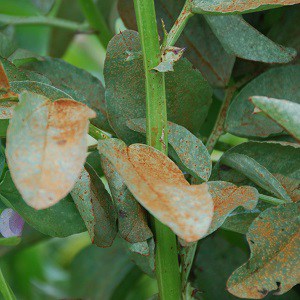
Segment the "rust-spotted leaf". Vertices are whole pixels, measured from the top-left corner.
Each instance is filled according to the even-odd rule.
[[[125,182],[131,192],[140,203],[159,220],[168,226],[181,238],[188,242],[193,242],[203,237],[207,232],[211,222],[213,211],[213,203],[206,183],[199,185],[192,186],[185,180],[184,176],[178,167],[165,155],[152,147],[141,144],[135,144],[128,147],[121,141],[113,139],[99,141],[98,147],[100,154],[104,155],[111,162]]]
[[[59,99],[53,102],[42,96],[34,93],[24,92],[19,96],[20,104],[16,107],[13,118],[10,121],[7,136],[7,141],[6,156],[13,180],[25,201],[31,206],[37,209],[42,209],[53,205],[69,193],[76,181],[80,173],[86,158],[87,148],[87,143],[88,119],[94,117],[95,113],[85,105],[69,99]]]
[[[243,298],[261,299],[269,293],[280,295],[288,291],[300,281],[300,262],[299,258],[300,236],[300,204],[292,203],[270,208],[258,216],[251,225],[247,234],[247,238],[251,251],[251,255],[249,261],[236,270],[231,276],[227,283],[227,288],[229,292],[238,297]]]

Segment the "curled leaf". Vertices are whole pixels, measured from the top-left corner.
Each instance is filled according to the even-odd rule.
[[[125,182],[129,189],[139,202],[159,220],[168,226],[180,237],[188,242],[192,242],[204,237],[211,223],[213,209],[213,205],[211,197],[208,191],[208,185],[204,183],[200,185],[191,186],[185,179],[183,174],[179,169],[167,156],[151,147],[140,144],[135,144],[128,147],[121,141],[113,139],[99,141],[99,153],[103,155],[111,162]]]
[[[94,117],[95,113],[85,105],[69,99],[60,99],[53,102],[42,96],[32,93],[25,92],[19,96],[20,102],[16,108],[13,117],[10,121],[7,136],[7,143],[6,154],[9,167],[14,181],[24,200],[31,206],[37,209],[42,209],[51,206],[59,201],[69,193],[76,181],[81,171],[84,162],[86,158],[87,148],[87,141],[86,136],[88,129],[88,119]]]

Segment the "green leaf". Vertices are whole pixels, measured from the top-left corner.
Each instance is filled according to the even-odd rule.
[[[136,144],[126,147],[126,144],[116,139],[100,140],[98,147],[100,154],[105,156],[112,164],[116,170],[123,179],[128,188],[139,202],[160,221],[171,228],[176,234],[187,242],[192,242],[197,240],[205,235],[209,227],[211,221],[213,210],[213,205],[211,197],[208,191],[208,185],[204,183],[200,185],[191,186],[185,179],[184,176],[177,166],[165,155],[154,148],[141,144]]]
[[[85,169],[83,169],[79,178],[70,193],[84,221],[89,233],[91,239],[93,243],[100,247],[107,247],[111,246],[117,233],[116,220],[116,213],[112,204],[112,201],[109,194],[106,190],[100,178],[91,165],[86,164]]]
[[[42,210],[37,211],[26,204],[17,190],[12,180],[10,173],[8,171],[0,186],[0,199],[6,206],[15,210],[28,224],[44,234],[55,237],[63,237],[82,232],[86,230],[84,223],[77,210],[71,196],[69,195],[52,207]]]
[[[266,0],[254,1],[236,0],[238,1],[232,0],[191,0],[190,3],[191,10],[195,13],[205,14],[206,13],[210,14],[211,13],[216,14],[216,13],[220,14],[229,13],[246,13],[263,10],[270,9],[286,5],[298,4],[300,2],[297,0]]]
[[[21,241],[21,237],[17,236],[13,236],[13,237],[4,238],[0,238],[0,245],[3,246],[13,246],[18,245]]]
[[[297,53],[293,48],[286,48],[273,42],[250,25],[240,16],[205,16],[206,19],[212,30],[220,41],[227,52],[235,55],[240,58],[268,63],[285,63],[289,62],[295,58]]]
[[[15,109],[13,117],[10,121],[7,136],[7,142],[6,153],[8,165],[11,171],[12,177],[18,189],[27,203],[31,206],[37,209],[42,209],[51,206],[59,201],[69,193],[76,181],[80,173],[86,158],[87,144],[86,135],[88,131],[89,118],[95,117],[95,113],[85,105],[75,101],[67,99],[60,99],[53,102],[41,95],[25,92],[19,96],[19,104]]]
[[[292,65],[290,66],[284,66],[270,69],[256,78],[246,85],[234,99],[231,104],[227,113],[227,115],[225,127],[226,131],[238,136],[251,137],[267,137],[272,134],[277,134],[282,133],[283,129],[273,121],[259,114],[253,114],[254,106],[248,99],[254,95],[258,95],[280,99],[285,99],[296,103],[300,103],[300,82],[298,79],[300,76],[300,65]]]
[[[231,276],[227,283],[227,288],[229,292],[236,296],[244,298],[262,298],[274,290],[274,294],[279,295],[283,294],[288,291],[299,282],[299,271],[300,269],[298,252],[300,244],[300,225],[299,221],[300,211],[300,204],[292,203],[270,208],[259,215],[251,225],[247,234],[247,238],[251,251],[251,255],[249,261],[236,270]]]
[[[114,202],[115,207],[117,212],[118,220],[118,229],[119,233],[122,238],[130,243],[136,243],[145,241],[153,236],[153,235],[147,223],[147,217],[144,210],[134,197],[125,184],[124,180],[122,178],[107,158],[101,157],[102,168],[105,174]]]
[[[131,59],[132,54],[140,52],[140,44],[138,33],[131,31],[125,31],[120,34],[115,36],[110,42],[108,46],[104,72],[106,85],[106,97],[108,117],[112,127],[119,137],[126,142],[129,143],[145,140],[140,135],[130,130],[126,125],[127,121],[136,118],[144,118],[146,106],[145,101],[145,79],[142,58],[137,58]],[[166,73],[166,89],[168,116],[169,120],[185,127],[194,134],[197,134],[207,114],[211,101],[211,89],[200,73],[192,68],[192,66],[188,61],[183,59],[178,62],[175,66],[175,71]]]
[[[199,139],[186,129],[181,126],[171,122],[168,122],[168,135],[169,149],[168,147],[169,154],[185,171],[191,174],[191,175],[204,181],[208,181],[211,173],[211,161],[210,156],[206,148],[200,139]],[[142,118],[140,119],[133,119],[127,122],[127,126],[131,129],[144,134],[146,133],[146,120]]]
[[[83,103],[87,105],[97,113],[97,117],[91,122],[96,126],[106,131],[113,132],[107,120],[106,107],[104,92],[104,88],[100,80],[93,76],[85,70],[73,66],[62,60],[48,57],[44,57],[41,61],[35,61],[22,66],[22,68],[40,73],[47,77],[51,82],[53,86],[61,90],[72,97],[72,99]]]
[[[219,41],[214,34],[202,15],[194,15],[188,22],[181,36],[176,44],[177,45],[182,48],[186,48],[184,55],[196,68],[200,70],[203,75],[209,82],[212,86],[222,87],[226,86],[230,78],[231,73],[235,60],[234,56],[226,52]],[[157,24],[160,25],[163,19],[167,31],[170,30],[179,14],[186,0],[177,0],[174,6],[174,0],[156,0],[155,4],[157,20]],[[134,13],[133,0],[122,0],[118,2],[118,10],[123,21],[127,28],[137,31],[137,27]],[[159,26],[159,31],[161,38],[163,35],[163,31],[162,26]]]
[[[28,80],[28,78],[24,72],[20,70],[13,64],[8,60],[0,56],[0,61],[3,65],[6,75],[9,81],[9,82],[16,81],[21,81]]]
[[[270,98],[266,97],[255,96],[250,98],[253,104],[262,111],[269,117],[286,130],[300,142],[300,104],[294,103],[290,101],[279,99]]]
[[[282,186],[281,184],[267,169],[252,158],[246,155],[238,153],[231,153],[221,158],[220,163],[224,164],[234,169],[243,174],[251,180],[256,184],[277,197],[286,201],[287,202],[291,202],[291,199],[286,190]]]

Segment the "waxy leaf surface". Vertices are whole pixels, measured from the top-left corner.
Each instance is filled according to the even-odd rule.
[[[118,136],[127,143],[139,142],[144,140],[141,135],[129,129],[126,124],[129,120],[136,118],[145,118],[145,112],[146,108],[145,99],[145,80],[143,64],[141,55],[137,55],[141,51],[139,37],[137,32],[131,31],[125,31],[120,34],[116,35],[110,42],[108,46],[104,72],[106,87],[106,97],[108,117],[111,125]],[[181,59],[175,66],[175,71],[166,73],[166,88],[168,119],[173,122],[183,126],[193,133],[197,134],[207,114],[211,101],[211,89],[210,87],[199,71],[195,70],[187,60]]]
[[[168,132],[169,154],[185,171],[191,174],[191,175],[204,181],[208,181],[211,173],[211,161],[210,156],[207,150],[202,141],[195,136],[185,128],[172,122],[168,122]],[[128,127],[131,129],[144,134],[146,133],[146,119],[134,119],[127,122]]]
[[[69,99],[60,99],[53,102],[42,96],[32,93],[24,92],[19,97],[20,103],[16,108],[13,117],[10,122],[7,134],[7,143],[6,154],[9,167],[14,181],[24,200],[31,206],[37,209],[42,209],[51,206],[59,201],[69,193],[76,181],[80,173],[86,158],[87,144],[88,119],[94,117],[95,113],[85,105]]]
[[[86,225],[91,239],[93,243],[100,247],[107,247],[111,246],[117,233],[116,218],[116,213],[113,206],[111,198],[100,178],[95,171],[90,165],[86,164],[71,192],[71,195]]]
[[[119,140],[113,139],[99,141],[98,148],[101,154],[105,156],[111,162],[125,182],[128,188],[140,203],[159,220],[168,226],[180,237],[188,242],[192,242],[201,238],[206,234],[211,222],[213,210],[213,203],[206,183],[199,185],[192,186],[185,180],[184,176],[177,166],[165,155],[152,147],[141,144],[135,144],[129,147]]]
[[[69,195],[53,206],[43,210],[36,210],[26,204],[12,181],[11,175],[8,171],[0,185],[0,200],[8,207],[13,209],[31,226],[42,233],[54,237],[63,237],[82,232],[87,230],[82,219],[70,195]]]
[[[121,237],[130,243],[135,243],[144,242],[148,239],[153,236],[153,235],[147,223],[147,218],[144,210],[134,197],[127,187],[124,181],[120,175],[119,175],[114,167],[106,157],[102,156],[101,159],[102,168],[105,174],[112,196],[117,213],[118,221],[118,230]]]
[[[300,141],[300,104],[294,103],[290,101],[265,97],[256,96],[251,98],[252,103],[269,117],[282,127],[299,141]]]
[[[240,16],[205,16],[206,19],[212,30],[219,40],[227,52],[244,59],[269,63],[286,63],[294,59],[297,53],[294,49],[284,47],[275,43],[255,29]]]
[[[300,3],[300,0],[240,0],[190,0],[191,4],[191,10],[196,13],[218,13],[222,14],[227,13],[246,13],[268,9],[270,9],[286,5],[291,5]]]
[[[300,281],[300,262],[299,258],[300,236],[300,204],[292,203],[270,208],[259,215],[251,225],[247,234],[247,238],[251,251],[251,255],[249,261],[236,270],[231,276],[227,283],[227,288],[229,292],[238,297],[244,298],[261,299],[269,293],[280,295],[288,291]]]
[[[246,85],[234,99],[231,104],[227,113],[225,128],[227,131],[235,135],[249,137],[267,137],[272,134],[282,133],[283,129],[272,120],[260,114],[253,114],[254,106],[249,100],[249,98],[256,95],[288,100],[296,103],[300,103],[300,65],[289,65],[270,69],[259,76]]]

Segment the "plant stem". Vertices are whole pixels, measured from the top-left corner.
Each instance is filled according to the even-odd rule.
[[[180,14],[167,36],[166,43],[165,41],[164,46],[165,48],[173,46],[177,41],[185,27],[188,21],[193,15],[193,14],[190,9],[189,4],[190,6],[190,1],[186,0],[185,4]]]
[[[89,126],[89,132],[88,132],[90,136],[91,136],[97,140],[101,140],[109,138],[109,136],[101,130],[95,126],[91,124]]]
[[[96,34],[100,42],[106,50],[108,44],[110,40],[113,36],[113,34],[110,30],[104,18],[104,17],[100,11],[97,7],[93,0],[79,0],[79,2],[81,6],[83,12],[90,25],[90,27],[96,31]]]
[[[5,300],[14,300],[16,299],[11,289],[7,283],[5,279],[1,270],[0,268],[0,290]]]
[[[67,20],[57,18],[49,16],[50,17],[44,16],[22,17],[11,16],[9,15],[0,14],[0,22],[5,24],[6,25],[44,25],[63,28],[75,31],[82,32],[87,32],[89,31],[89,27],[87,25]]]
[[[288,202],[285,201],[280,199],[265,195],[261,194],[259,194],[259,199],[264,202],[274,205],[278,205],[283,204]]]
[[[135,11],[141,42],[144,63],[146,83],[146,122],[147,126],[146,130],[147,144],[167,154],[167,147],[168,143],[167,132],[167,123],[166,100],[164,74],[151,70],[160,63],[160,50],[155,11],[154,0],[134,0]],[[164,300],[168,299],[173,300],[181,299],[181,287],[176,238],[175,234],[166,226],[155,219],[154,221],[156,245],[156,275],[158,283],[159,293],[160,300]]]

